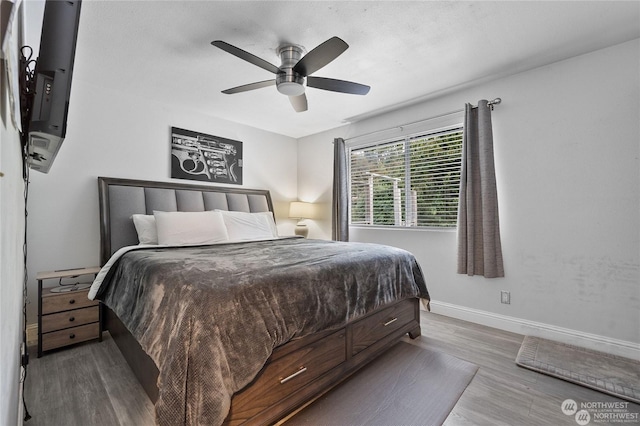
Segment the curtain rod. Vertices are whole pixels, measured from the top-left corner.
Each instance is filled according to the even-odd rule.
[[[383,132],[394,129],[402,129],[403,127],[421,123],[450,115],[457,114],[466,110],[464,109],[458,109],[460,110],[451,111],[446,113],[420,120],[381,130],[371,132],[349,138],[345,139],[346,141]],[[487,102],[487,105],[493,110],[494,106],[499,104],[503,101],[499,97]],[[472,106],[472,108],[477,108],[477,106]]]

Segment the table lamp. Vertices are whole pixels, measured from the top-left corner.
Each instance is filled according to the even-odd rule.
[[[291,202],[290,207],[289,216],[290,218],[299,219],[295,229],[295,234],[300,236],[307,237],[309,231],[307,225],[302,222],[306,219],[310,219],[314,218],[315,209],[314,208],[314,204],[305,202]]]

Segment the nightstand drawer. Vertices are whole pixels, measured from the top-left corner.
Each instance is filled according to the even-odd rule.
[[[88,289],[86,290],[76,291],[67,293],[57,294],[47,294],[42,297],[42,314],[44,315],[68,310],[81,308],[91,306],[97,306],[99,302],[88,299]]]
[[[95,323],[89,324],[44,334],[42,336],[42,350],[45,351],[56,348],[65,346],[76,343],[94,339],[99,337],[99,323]]]
[[[415,305],[409,300],[404,300],[375,314],[365,318],[353,324],[353,342],[352,355],[356,354],[382,338],[412,321],[415,317]]]
[[[99,306],[93,306],[91,307],[72,310],[54,314],[50,314],[42,317],[42,332],[45,333],[91,323],[99,321]]]

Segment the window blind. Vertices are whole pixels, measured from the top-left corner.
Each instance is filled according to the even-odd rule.
[[[349,153],[350,163],[350,224],[355,225],[395,226],[400,227],[455,227],[457,220],[458,196],[460,177],[463,129],[460,125],[444,130],[429,132],[400,139],[351,148]]]

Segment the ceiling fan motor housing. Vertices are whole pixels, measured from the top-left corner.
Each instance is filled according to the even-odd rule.
[[[293,71],[293,67],[296,65],[303,55],[303,50],[301,47],[294,45],[286,45],[279,48],[278,53],[281,59],[281,65],[276,76],[276,85],[279,92],[288,96],[298,96],[303,94],[305,90],[304,85],[305,81],[305,77]]]

